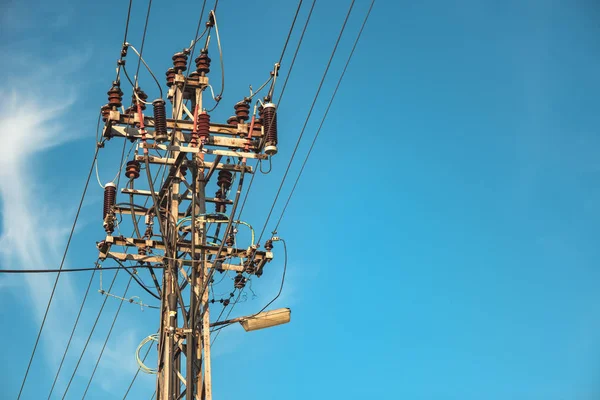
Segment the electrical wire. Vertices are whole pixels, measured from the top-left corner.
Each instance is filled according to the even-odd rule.
[[[136,372],[124,395],[122,399],[123,400],[125,400],[127,397],[141,370],[141,365]],[[152,348],[152,346],[148,346],[148,348],[144,356],[141,361],[143,363],[145,362]]]
[[[328,62],[314,98],[295,146],[283,177],[269,212],[263,228],[259,236],[258,243],[261,240],[272,214],[291,167],[301,141],[315,106],[334,57],[352,11],[355,1],[356,0],[352,0],[341,29]]]
[[[83,309],[85,304],[93,281],[95,274],[96,270],[94,269],[89,281],[87,289],[82,302],[76,318],[75,323],[72,330],[61,360],[51,388],[48,396],[48,400],[50,400],[51,397],[56,384],[65,359],[76,329]]]
[[[24,377],[22,381],[17,400],[20,399],[32,364],[43,330],[57,286],[66,258],[74,233],[90,181],[92,175],[94,170],[94,165],[98,156],[99,146],[97,144],[83,191],[68,238],[58,270],[58,272],[51,291],[50,298],[46,307],[42,321],[28,364]]]
[[[356,38],[351,51],[348,57],[342,72],[320,123],[304,161],[285,204],[276,224],[274,231],[277,231],[283,217],[296,188],[302,174],[318,137],[340,86],[347,69],[369,17],[376,0],[372,0],[370,6],[364,19],[359,32]]]
[[[289,71],[284,82],[281,92],[279,96],[279,105],[280,107],[284,96],[288,81],[292,73],[296,60],[298,54],[311,18],[317,0],[313,0],[313,1],[306,20],[293,57],[291,62]],[[250,181],[243,200],[237,219],[241,221],[241,216],[250,193],[256,174],[253,174]],[[260,161],[261,160],[257,160],[254,166],[254,170],[256,170]],[[286,43],[291,35],[293,29],[290,29]],[[294,23],[295,21],[299,10],[298,8],[294,17]],[[283,57],[283,51],[282,53],[282,59]]]
[[[100,317],[108,299],[106,296],[103,301],[100,309],[92,327],[78,360],[61,399],[64,400],[70,388],[79,366],[82,360],[97,325],[99,321]],[[117,271],[114,276],[108,289],[108,292],[110,292],[114,284],[119,273],[119,271]]]
[[[103,345],[95,365],[86,387],[81,400],[84,400],[95,375],[95,373],[102,357],[118,317],[122,306],[125,299],[121,299],[106,338]],[[125,297],[130,287],[132,281],[133,275],[132,275],[128,282],[126,287],[124,293],[123,297]]]
[[[95,267],[85,268],[59,269],[29,269],[25,270],[15,269],[0,269],[0,274],[5,273],[13,274],[44,273],[82,272],[86,271],[107,270],[119,270],[124,269],[126,270],[140,268],[156,268],[160,269],[165,268],[160,266],[149,266],[145,265],[131,266],[126,266],[122,266],[114,267]]]

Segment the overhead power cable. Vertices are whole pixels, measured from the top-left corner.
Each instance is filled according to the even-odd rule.
[[[293,57],[291,62],[289,71],[283,84],[281,92],[279,96],[279,108],[281,105],[287,84],[290,77],[292,73],[296,60],[298,54],[305,34],[311,18],[317,0],[313,0],[313,1],[306,20],[299,40]],[[251,178],[238,214],[237,220],[241,220],[241,216],[243,211],[251,189],[255,178],[257,174],[252,174]],[[293,25],[288,35],[288,39],[286,41],[286,47],[292,32]],[[261,160],[257,160],[254,166],[254,170],[256,170],[260,161]],[[299,9],[297,8],[293,23],[295,23]],[[282,59],[284,54],[282,53]]]
[[[302,174],[313,149],[334,100],[356,48],[376,0],[372,0],[370,6],[364,19],[359,32],[356,38],[351,51],[346,62],[340,77],[337,83],[321,121],[319,126],[316,132],[310,147],[300,169],[291,191],[288,197],[274,229],[274,231],[277,231],[283,217],[296,188]]]
[[[278,199],[290,169],[307,126],[309,120],[311,116],[328,73],[332,62],[344,32],[355,2],[355,0],[352,0],[341,29],[328,62],[314,98],[295,146],[283,177],[269,212],[263,228],[259,236],[258,242],[260,242]]]
[[[105,267],[93,267],[85,268],[59,269],[29,269],[25,270],[17,269],[0,269],[0,273],[18,274],[39,273],[55,273],[76,272],[80,272],[102,270],[140,269],[148,269],[152,268],[157,269],[165,268],[162,266],[151,266],[145,265],[129,266],[121,265],[123,266]]]
[[[87,191],[91,177],[93,173],[96,160],[98,155],[99,145],[97,144],[90,168],[78,206],[75,216],[68,238],[59,267],[57,271],[58,273],[55,279],[47,305],[44,314],[27,367],[24,377],[22,381],[17,400],[20,399],[37,349],[46,321],[54,296],[60,276],[60,274],[63,269],[70,245],[78,220]]]

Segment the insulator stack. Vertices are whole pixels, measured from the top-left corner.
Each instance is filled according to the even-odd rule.
[[[246,278],[241,274],[243,273],[239,272],[238,273],[234,279],[234,287],[238,289],[242,289],[244,288],[246,283]]]
[[[206,74],[210,72],[210,66],[211,60],[209,56],[208,55],[208,51],[204,49],[203,49],[200,54],[195,60],[196,65],[197,69],[197,72],[201,74]]]
[[[174,68],[177,73],[180,73],[187,70],[187,62],[188,56],[183,52],[178,52],[177,54],[176,52],[172,58]]]
[[[232,125],[237,126],[239,123],[237,116],[232,116],[227,119],[227,123],[228,125]]]
[[[167,128],[166,112],[165,107],[165,101],[161,99],[157,99],[153,101],[154,117],[154,126],[155,130],[154,134],[154,138],[156,142],[160,143],[164,142],[168,139]]]
[[[203,112],[198,115],[197,126],[198,135],[200,140],[203,144],[207,141],[210,135],[210,115],[205,112]]]
[[[109,90],[107,93],[108,95],[108,103],[110,107],[114,109],[118,108],[122,106],[122,101],[123,93],[118,84],[117,83],[113,83],[113,85]]]
[[[262,112],[262,120],[266,139],[265,146],[265,153],[269,155],[273,155],[277,153],[277,121],[276,108],[275,104],[271,103],[266,103]]]
[[[110,112],[111,108],[110,105],[106,104],[101,107],[101,113],[103,122],[106,122],[108,119]]]
[[[104,199],[103,216],[104,220],[108,214],[111,213],[116,201],[116,184],[110,182],[105,185],[104,192]]]
[[[257,129],[262,127],[263,126],[262,119],[260,118],[255,118],[254,123],[254,124],[253,128]]]
[[[235,238],[233,233],[230,233],[227,237],[225,243],[226,245],[230,247],[234,245],[235,241]]]
[[[170,87],[173,85],[176,73],[176,70],[173,68],[169,68],[166,73],[165,75],[166,75],[167,86]]]
[[[233,181],[233,177],[232,173],[226,170],[220,170],[218,174],[217,183],[220,188],[226,191],[227,190],[231,187]]]
[[[148,96],[142,89],[138,88],[137,88],[132,96],[132,104],[136,105],[134,106],[137,111],[137,107],[138,101],[141,106],[141,109],[144,110],[146,109],[146,105],[145,103],[148,97]]]
[[[127,162],[125,176],[130,179],[135,179],[139,178],[140,174],[140,163],[136,160],[132,160]]]
[[[225,213],[226,211],[226,203],[223,201],[216,201],[215,204],[215,212],[220,213]],[[220,200],[224,200],[226,198],[226,194],[220,189],[216,192],[215,197]]]
[[[256,267],[254,262],[250,261],[247,261],[244,266],[244,272],[249,273],[247,274],[252,274],[256,271]]]
[[[273,243],[271,239],[270,239],[266,241],[264,246],[265,250],[270,251],[273,249]]]
[[[236,116],[237,117],[239,122],[247,121],[249,118],[250,105],[244,101],[239,101],[241,102],[236,103],[234,107]]]

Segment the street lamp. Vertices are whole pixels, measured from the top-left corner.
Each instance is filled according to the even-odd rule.
[[[210,324],[211,327],[223,325],[227,325],[239,322],[246,331],[252,331],[271,327],[284,324],[290,322],[291,316],[291,310],[287,307],[263,312],[254,315],[236,318],[228,320],[220,321]]]

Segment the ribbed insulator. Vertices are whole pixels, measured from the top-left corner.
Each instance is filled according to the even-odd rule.
[[[264,128],[266,142],[265,143],[265,153],[269,155],[273,155],[277,153],[277,141],[278,137],[277,128],[277,121],[276,108],[275,104],[271,103],[266,103],[262,112],[262,120]]]
[[[249,112],[250,108],[249,104],[244,101],[243,101],[236,103],[234,107],[236,116],[240,122],[249,120]]]
[[[243,276],[241,272],[238,272],[238,273],[234,279],[234,287],[238,289],[241,289],[245,287],[246,282],[246,278],[244,277]]]
[[[109,116],[111,108],[110,105],[106,104],[101,107],[101,113],[103,122],[106,122]]]
[[[165,72],[167,82],[167,86],[170,87],[173,85],[176,73],[176,71],[174,68],[170,68]]]
[[[233,233],[230,233],[227,237],[225,243],[226,245],[230,247],[234,245],[235,241],[235,237],[234,237]]]
[[[185,53],[181,52],[177,52],[179,53],[175,53],[173,57],[172,57],[174,69],[179,73],[187,70],[187,61],[188,57]]]
[[[156,142],[161,143],[168,139],[167,128],[166,112],[165,107],[165,101],[161,99],[157,99],[153,101],[154,117],[154,126],[155,130],[154,134],[154,138]]]
[[[107,93],[108,95],[108,105],[114,108],[117,108],[122,106],[122,101],[123,93],[118,85],[114,84],[109,90]]]
[[[218,174],[217,183],[219,187],[224,189],[227,190],[231,187],[233,180],[233,176],[231,172],[224,170],[220,170]]]
[[[254,123],[254,124],[253,128],[257,129],[262,127],[263,126],[262,119],[260,118],[255,118]]]
[[[264,246],[265,250],[270,251],[273,249],[273,243],[271,239],[270,239],[266,241]]]
[[[103,221],[111,211],[115,204],[116,200],[116,184],[110,182],[105,185],[104,192]]]
[[[146,109],[146,105],[145,103],[148,97],[148,96],[142,89],[138,88],[137,88],[132,96],[132,104],[136,105],[135,106],[136,111],[137,110],[138,98],[139,98],[142,111]],[[136,96],[137,93],[137,98]]]
[[[130,179],[137,179],[140,175],[140,163],[136,160],[132,160],[127,162],[126,167],[125,176]]]
[[[202,50],[200,54],[195,60],[196,65],[197,69],[197,72],[202,74],[202,73],[206,74],[210,72],[210,66],[211,60],[206,50]]]
[[[210,115],[205,112],[203,112],[198,115],[197,126],[198,135],[201,141],[206,141],[210,135]]]

